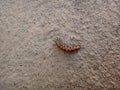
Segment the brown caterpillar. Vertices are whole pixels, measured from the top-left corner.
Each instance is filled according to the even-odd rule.
[[[80,49],[80,45],[73,46],[69,47],[62,44],[60,40],[61,39],[57,39],[55,42],[56,45],[61,49],[65,51],[75,51]]]

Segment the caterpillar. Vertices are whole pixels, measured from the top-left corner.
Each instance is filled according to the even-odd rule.
[[[60,39],[57,39],[55,42],[56,46],[61,49],[65,51],[75,51],[80,49],[81,48],[80,45],[72,46],[66,46],[62,44]]]

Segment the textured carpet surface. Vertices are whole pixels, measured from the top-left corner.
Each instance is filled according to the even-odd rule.
[[[0,90],[120,90],[120,0],[0,0]],[[81,45],[81,49],[77,51],[73,52],[66,52],[61,50],[56,46],[54,42],[57,38],[61,38],[61,43],[67,46]]]

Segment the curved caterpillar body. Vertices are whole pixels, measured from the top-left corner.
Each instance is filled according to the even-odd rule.
[[[65,51],[75,51],[79,49],[80,49],[80,45],[73,46],[69,47],[62,44],[60,40],[56,40],[55,43],[59,48]]]

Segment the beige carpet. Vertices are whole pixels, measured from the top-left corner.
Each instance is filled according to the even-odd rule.
[[[120,90],[120,0],[0,0],[0,90]],[[67,46],[81,45],[81,49],[77,51],[73,52],[66,52],[60,49],[56,46],[54,42],[57,38],[61,39],[61,43]]]

